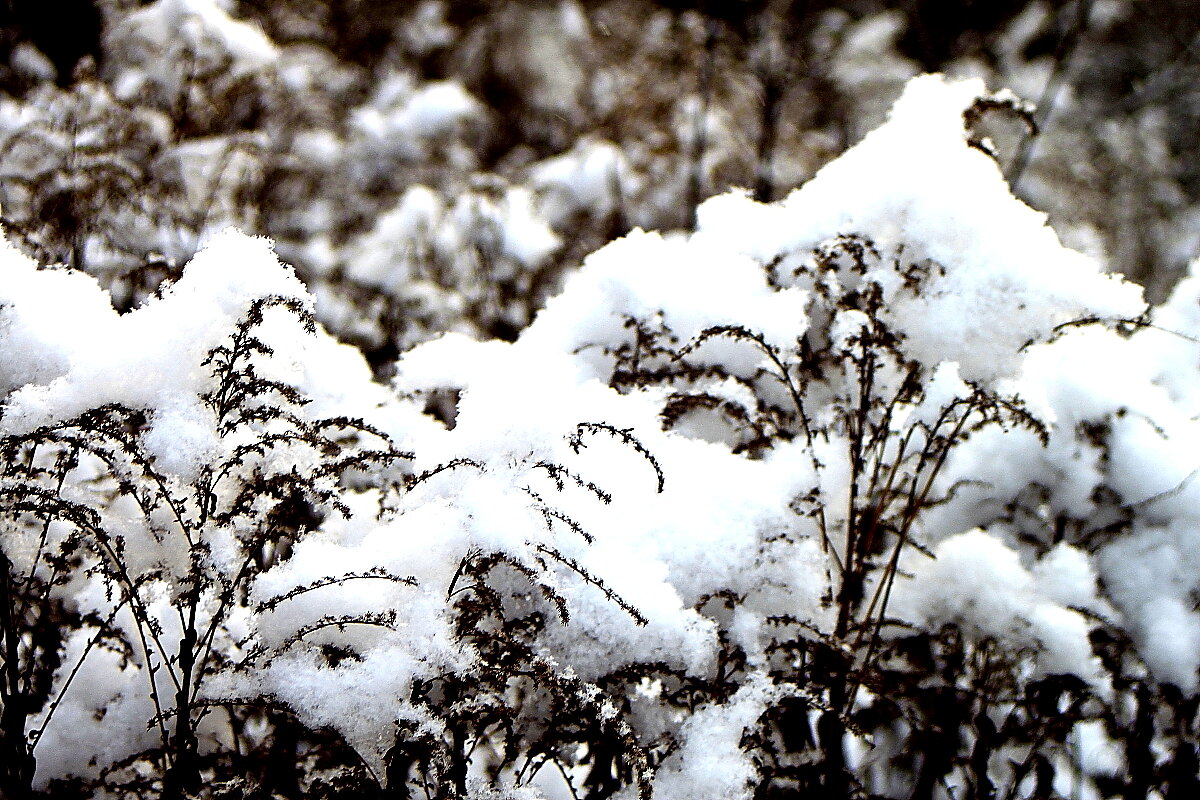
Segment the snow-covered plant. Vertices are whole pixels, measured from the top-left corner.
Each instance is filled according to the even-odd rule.
[[[39,87],[25,102],[7,105],[0,126],[0,154],[4,163],[0,173],[0,197],[11,234],[45,260],[106,272],[113,260],[127,259],[143,245],[108,222],[119,220],[133,229],[144,228],[154,216],[154,197],[143,192],[153,159],[166,140],[168,124],[148,109],[132,108],[118,101],[107,87],[92,76],[67,91],[50,86]]]
[[[276,350],[280,337],[315,338],[311,310],[278,265],[245,263],[254,249],[229,266],[252,273],[237,286],[221,289],[219,276],[200,277],[206,266],[194,265],[162,299],[123,318],[88,305],[106,301],[75,273],[37,272],[8,251],[6,307],[10,344],[33,362],[34,378],[6,398],[3,439],[6,594],[14,600],[5,624],[5,740],[12,756],[7,792],[27,793],[39,742],[51,733],[54,767],[76,771],[90,761],[104,773],[144,757],[160,779],[162,796],[179,797],[200,787],[202,758],[229,745],[203,720],[229,698],[208,696],[205,684],[210,675],[236,668],[253,625],[246,590],[256,573],[285,557],[290,544],[326,514],[347,511],[340,499],[342,476],[399,458],[383,434],[351,416],[312,414],[309,397],[287,380]],[[22,323],[55,283],[78,287],[69,296],[96,327],[98,344],[64,354],[68,371],[40,386],[37,378],[55,371],[53,342]],[[206,311],[190,319],[192,339],[168,341],[157,369],[147,374],[106,376],[97,370],[132,368],[105,356],[104,346],[142,347],[138,337],[178,317],[181,303],[193,307],[207,291],[210,313],[225,307],[230,328],[210,330]],[[65,728],[60,716],[77,714],[90,706],[121,734],[106,743],[86,741],[86,730]],[[130,780],[146,789],[147,774],[109,775],[113,785]],[[20,365],[9,359],[6,376],[21,381]],[[255,282],[289,292],[254,294]],[[225,238],[226,253],[239,254],[237,239]],[[220,247],[206,253],[211,271]],[[57,631],[44,631],[52,619],[60,619]],[[149,720],[150,736],[137,732]],[[79,752],[63,751],[75,739]]]
[[[977,439],[1012,441],[1036,453],[1056,432],[1054,415],[1019,378],[1031,348],[1053,348],[1059,327],[1082,319],[1136,317],[1142,308],[1137,288],[1097,273],[1096,266],[1060,245],[1041,217],[1013,199],[971,124],[986,108],[1006,101],[982,96],[980,85],[915,81],[887,124],[778,206],[759,205],[736,193],[706,203],[692,238],[636,233],[597,252],[510,348],[446,338],[415,349],[398,364],[400,385],[441,397],[460,395],[454,427],[443,436],[471,453],[484,430],[518,454],[531,446],[526,436],[572,409],[603,408],[661,464],[664,492],[620,518],[631,539],[607,545],[617,551],[643,540],[659,541],[634,587],[605,575],[618,591],[653,622],[649,637],[613,628],[600,634],[575,617],[585,639],[611,642],[598,682],[630,708],[657,772],[653,789],[663,796],[689,796],[708,780],[719,780],[726,796],[805,789],[839,798],[857,790],[890,796],[952,784],[1006,792],[1075,775],[1067,742],[1080,721],[1098,719],[1109,695],[1088,635],[1106,608],[1085,576],[1069,593],[1048,582],[1051,564],[1075,565],[1077,552],[1041,551],[1032,577],[1002,533],[957,528],[991,474],[959,454]],[[587,751],[561,763],[567,783],[619,774]],[[708,529],[729,555],[721,567],[705,557]],[[650,589],[665,572],[675,605],[668,610]],[[664,703],[694,717],[695,725],[662,717]],[[1046,704],[1075,710],[1048,728]],[[956,570],[985,589],[986,602],[961,585]],[[994,767],[993,758],[1015,758],[1013,769]],[[752,755],[736,756],[743,735]],[[723,746],[728,762],[705,754]],[[962,738],[978,742],[967,759]],[[573,519],[593,518],[572,506]]]
[[[657,486],[658,464],[628,433],[602,423],[581,423],[563,437],[544,437],[533,453],[521,454],[503,449],[458,455],[400,479],[390,493],[363,495],[354,525],[330,526],[298,543],[290,559],[259,577],[255,591],[264,612],[259,639],[263,654],[249,686],[292,707],[306,726],[333,728],[360,753],[367,773],[356,780],[383,785],[399,795],[462,796],[482,778],[499,787],[531,781],[540,770],[578,766],[578,752],[605,753],[604,771],[615,770],[618,776],[595,779],[613,787],[628,783],[649,792],[650,764],[618,705],[588,677],[558,657],[552,642],[601,605],[637,628],[648,619],[588,564],[595,537],[571,511],[613,504],[613,495],[588,473],[589,449],[611,440],[629,463],[643,462],[650,492]],[[354,592],[323,578],[333,564],[362,579],[409,571],[412,587],[364,579]],[[346,682],[357,687],[355,698],[344,696]],[[378,519],[363,513],[374,506]],[[360,709],[347,715],[350,702]]]
[[[91,409],[76,417],[5,437],[5,452],[28,454],[6,494],[5,511],[38,521],[39,549],[29,560],[30,575],[46,585],[65,580],[64,560],[79,549],[90,553],[76,568],[85,568],[105,586],[109,630],[98,630],[91,643],[114,633],[113,618],[123,612],[131,618],[121,632],[122,643],[145,669],[165,766],[163,796],[176,796],[200,787],[197,728],[207,709],[199,701],[206,676],[230,665],[238,636],[229,627],[244,624],[238,609],[249,581],[302,531],[313,509],[337,508],[337,479],[350,467],[360,468],[391,455],[384,450],[365,450],[352,443],[357,436],[378,436],[362,424],[344,417],[307,421],[296,412],[306,399],[290,385],[260,375],[253,361],[273,352],[257,334],[265,314],[278,307],[310,327],[312,321],[298,301],[270,296],[253,301],[226,344],[216,346],[201,365],[212,368],[212,385],[200,398],[213,423],[212,458],[184,476],[161,469],[141,439],[149,435],[143,412],[112,403]],[[72,490],[63,496],[65,477],[82,459],[89,461],[96,500]],[[214,646],[214,638],[234,636],[234,645]],[[39,459],[53,459],[54,469],[35,469]],[[63,528],[53,540],[48,536],[51,522]],[[40,588],[27,579],[18,588],[27,592]]]
[[[551,258],[562,242],[541,217],[528,190],[482,180],[468,190],[444,200],[426,186],[410,186],[394,208],[381,215],[371,231],[350,241],[344,251],[343,284],[331,287],[325,313],[335,327],[362,344],[365,351],[391,353],[442,332],[454,330],[509,339],[526,326],[536,310],[533,301],[547,294],[555,265]],[[336,303],[338,290],[349,295]]]
[[[279,54],[274,44],[255,26],[232,17],[218,0],[160,0],[131,10],[112,10],[106,32],[106,47],[114,56],[104,64],[116,94],[124,100],[136,99],[169,115],[180,136],[203,136],[235,130],[239,120],[254,114],[266,70]]]
[[[871,125],[921,59],[948,59],[963,49],[952,40],[913,45],[914,19],[867,2],[859,10],[658,6],[643,0],[540,6],[421,3],[394,19],[355,19],[356,0],[329,4],[164,0],[109,4],[103,78],[0,102],[11,237],[65,267],[40,267],[0,243],[0,591],[11,613],[0,619],[0,791],[155,796],[521,798],[917,798],[1182,797],[1197,790],[1200,629],[1197,501],[1196,277],[1147,310],[1140,290],[1070,249],[1006,185],[1004,124],[1042,121],[1012,95],[929,76],[911,81],[885,123],[780,202],[767,204]],[[1037,64],[1035,8],[986,44],[1009,53],[999,71]],[[305,286],[257,239],[209,232],[228,221],[273,230]],[[591,252],[633,223],[687,227],[689,232],[632,232]],[[1042,191],[1055,182],[1031,163],[1025,184]]]
[[[8,102],[0,115],[0,151],[5,165],[0,170],[0,195],[10,237],[45,263],[60,263],[95,274],[112,293],[118,308],[131,309],[149,296],[166,277],[177,277],[179,266],[194,254],[202,238],[232,224],[251,226],[256,222],[252,199],[259,188],[264,159],[264,136],[244,133],[179,141],[181,121],[145,104],[121,100],[107,84],[88,71],[68,90],[42,85],[22,101]]]

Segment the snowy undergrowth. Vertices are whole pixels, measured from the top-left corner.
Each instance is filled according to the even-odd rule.
[[[67,775],[181,798],[248,752],[268,755],[289,730],[313,751],[330,731],[357,754],[337,763],[343,783],[441,797],[747,797],[798,787],[842,798],[854,787],[879,797],[938,796],[960,786],[1030,797],[1074,787],[1092,797],[1118,790],[1113,758],[1169,772],[1196,751],[1183,712],[1200,668],[1195,460],[1200,277],[1144,317],[1141,290],[1061,245],[1043,216],[1017,201],[969,128],[983,85],[914,79],[885,124],[779,204],[762,205],[737,192],[704,203],[693,235],[636,232],[594,253],[513,343],[449,333],[401,355],[392,387],[375,385],[360,356],[313,325],[307,290],[261,241],[228,232],[212,240],[162,295],[121,316],[91,278],[0,251],[0,313],[5,590],[16,599],[3,659],[29,672],[4,698],[26,697],[29,712],[2,732],[10,757],[32,739],[34,758],[6,779],[41,786]],[[330,767],[296,764],[297,790],[331,785]],[[535,226],[504,245],[516,254],[556,246]],[[383,284],[387,269],[362,261]]]

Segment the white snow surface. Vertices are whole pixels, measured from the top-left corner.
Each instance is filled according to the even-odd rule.
[[[1098,263],[1062,246],[1043,215],[1014,198],[993,159],[967,144],[961,114],[985,91],[981,81],[948,82],[940,76],[927,74],[911,81],[884,124],[778,204],[765,206],[735,193],[708,200],[699,210],[699,233],[730,244],[763,263],[784,254],[807,251],[844,233],[869,237],[882,254],[879,272],[891,271],[893,259],[934,273],[931,282],[914,297],[893,274],[877,274],[886,294],[888,317],[905,336],[904,352],[931,367],[942,360],[957,361],[963,378],[987,383],[1013,374],[1020,365],[1022,345],[1047,337],[1055,325],[1089,314],[1101,317],[1133,317],[1142,311],[1141,288],[1100,272]]]

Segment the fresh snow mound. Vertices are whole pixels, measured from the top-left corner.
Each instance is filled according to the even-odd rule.
[[[885,123],[777,205],[764,207],[742,194],[729,194],[707,201],[698,211],[699,231],[764,263],[790,253],[806,253],[837,236],[854,235],[869,238],[882,255],[873,275],[884,287],[889,320],[907,338],[902,347],[908,355],[930,366],[942,360],[956,361],[965,380],[989,382],[1013,374],[1020,363],[1022,345],[1049,336],[1056,325],[1086,316],[1109,318],[1134,317],[1143,310],[1141,288],[1104,273],[1095,261],[1063,246],[1043,215],[1013,197],[995,161],[968,143],[962,114],[985,91],[981,80],[950,82],[935,74],[912,79]],[[893,270],[911,266],[931,273],[931,280],[918,295],[907,293]]]

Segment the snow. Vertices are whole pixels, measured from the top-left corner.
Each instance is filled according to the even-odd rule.
[[[276,46],[255,26],[231,17],[226,5],[216,0],[158,0],[156,2],[125,15],[110,34],[118,39],[140,41],[165,51],[182,41],[198,51],[210,41],[218,45],[233,57],[232,70],[235,74],[254,71],[273,61],[279,55]]]
[[[458,81],[441,81],[414,86],[408,74],[397,74],[381,83],[368,104],[354,110],[350,120],[352,126],[374,149],[408,160],[424,158],[445,139],[452,139],[479,122],[484,108]]]
[[[612,213],[618,206],[624,193],[625,158],[615,144],[605,141],[580,141],[568,152],[537,163],[530,170],[530,182],[546,197],[545,204],[558,219],[565,220],[572,214],[586,211],[601,216]]]
[[[1100,272],[1097,263],[1062,246],[1042,215],[1014,198],[991,158],[967,145],[960,115],[984,91],[981,81],[950,83],[936,74],[912,80],[892,110],[888,121],[773,208],[765,208],[746,197],[729,196],[709,201],[699,208],[699,230],[732,244],[762,263],[789,253],[807,251],[844,233],[868,237],[881,252],[879,271],[890,269],[892,258],[930,273],[920,293],[907,292],[894,275],[877,275],[885,291],[887,317],[905,337],[904,352],[931,367],[943,360],[956,361],[965,380],[992,382],[1016,372],[1025,343],[1049,337],[1054,326],[1089,314],[1110,318],[1134,317],[1143,309],[1140,288]]]
[[[993,160],[967,143],[962,116],[984,87],[928,75],[911,81],[885,124],[781,202],[765,206],[736,191],[705,202],[694,234],[634,231],[591,254],[514,342],[482,341],[452,331],[402,353],[390,386],[378,385],[360,354],[285,308],[267,307],[255,332],[270,349],[251,357],[256,376],[291,387],[305,399],[283,417],[223,433],[208,394],[217,382],[205,358],[226,342],[255,302],[280,297],[308,313],[316,301],[267,241],[229,230],[210,238],[171,285],[136,309],[119,315],[94,278],[63,268],[44,268],[0,242],[0,433],[18,438],[108,403],[146,412],[138,442],[166,488],[186,497],[178,520],[104,484],[105,464],[85,458],[63,492],[69,500],[98,505],[170,646],[182,636],[176,605],[191,592],[202,623],[220,612],[217,581],[192,593],[193,567],[231,581],[256,530],[207,522],[181,533],[208,495],[227,502],[234,489],[203,482],[220,463],[230,485],[268,475],[308,475],[327,495],[314,531],[296,531],[290,554],[246,582],[247,604],[221,623],[221,652],[253,659],[255,670],[214,670],[203,697],[258,696],[285,704],[308,726],[335,729],[379,776],[401,719],[443,737],[440,718],[412,699],[416,684],[481,670],[477,646],[455,632],[467,561],[502,553],[493,574],[507,612],[544,616],[526,657],[556,674],[616,721],[675,744],[653,778],[656,797],[753,797],[759,766],[742,737],[791,691],[768,673],[790,669],[771,642],[784,614],[815,641],[850,646],[836,622],[836,581],[849,562],[850,523],[893,508],[939,469],[928,506],[878,528],[886,547],[868,554],[867,597],[879,587],[900,521],[917,545],[902,547],[880,638],[959,628],[968,648],[998,647],[1018,678],[1075,675],[1106,703],[1116,691],[1090,640],[1102,623],[1127,631],[1152,678],[1193,694],[1200,684],[1199,514],[1200,384],[1200,264],[1136,334],[1080,320],[1128,320],[1143,312],[1142,290],[1063,246],[1042,215],[1013,197]],[[610,200],[621,157],[597,142],[531,168],[535,190],[496,183],[450,199],[416,184],[349,245],[348,278],[405,300],[436,289],[430,262],[473,276],[465,251],[494,255],[493,280],[532,273],[564,245],[549,219]],[[147,748],[145,680],[157,681],[143,651],[125,660],[104,649],[90,656],[45,738],[39,782]],[[452,81],[417,88],[397,76],[354,116],[357,135],[386,155],[417,159],[479,121],[480,104]],[[363,416],[413,456],[326,476],[314,451],[261,438],[339,415]],[[622,668],[654,663],[707,681],[733,648],[745,658],[725,697],[664,709],[649,686],[625,707],[602,680]],[[271,57],[253,31],[210,1],[163,0],[124,19],[140,36],[159,41],[181,18],[196,19],[247,65]],[[1037,424],[974,417],[937,468],[900,446],[936,448],[939,418],[977,396],[1024,409]],[[717,424],[702,416],[664,427],[665,404],[684,392],[703,393],[758,417],[764,444],[740,447],[751,422]],[[1117,747],[1093,719],[1074,725],[1077,767],[1086,776],[1113,775],[1125,767]],[[97,570],[60,589],[78,610],[111,613],[132,642],[138,626]],[[854,33],[855,48],[896,34],[883,19]],[[58,685],[87,645],[86,626],[69,639]],[[614,379],[619,360],[637,355],[645,372],[624,383]],[[449,397],[455,406],[452,426],[423,412]],[[22,531],[12,549],[31,561],[36,532]],[[264,492],[245,516],[267,515],[276,499]],[[168,647],[152,653],[161,670],[179,656]],[[877,431],[880,445],[863,456],[863,432]],[[876,619],[859,603],[851,617],[869,628]],[[871,471],[899,476],[893,484],[869,483]],[[504,796],[535,797],[536,789],[511,786]],[[332,664],[323,647],[353,653]],[[103,547],[91,547],[88,566],[102,562]]]
[[[523,337],[532,342],[551,342],[567,351],[587,346],[616,346],[627,337],[626,318],[644,319],[658,316],[684,342],[698,337],[706,328],[718,325],[738,325],[750,319],[772,345],[789,348],[806,329],[806,293],[800,290],[773,291],[758,265],[723,242],[700,234],[691,239],[635,231],[587,257],[585,269],[570,278],[562,294],[550,301]],[[715,341],[704,349],[721,347]]]
[[[305,296],[304,288],[289,269],[282,267],[266,242],[230,231],[214,237],[189,264],[180,279],[159,298],[123,316],[117,316],[106,295],[85,275],[68,271],[32,272],[29,276],[40,288],[39,297],[13,299],[17,313],[37,313],[37,305],[55,298],[73,336],[62,338],[62,331],[24,327],[25,334],[42,333],[44,337],[24,341],[24,354],[60,353],[69,366],[63,375],[25,383],[8,398],[2,424],[12,432],[75,416],[96,404],[121,403],[133,408],[154,409],[164,405],[177,410],[174,419],[183,419],[178,404],[196,401],[209,376],[199,365],[209,350],[225,337],[256,296]],[[187,423],[182,430],[195,429]]]
[[[750,756],[740,750],[739,743],[744,733],[754,725],[766,708],[786,693],[759,680],[746,683],[726,704],[702,708],[693,713],[681,732],[685,746],[664,764],[656,776],[654,787],[654,796],[670,800],[684,800],[704,795],[732,799],[753,798],[757,770]]]
[[[920,620],[934,630],[944,623],[956,623],[970,635],[993,639],[1007,648],[1028,648],[1037,654],[1037,671],[1043,674],[1073,674],[1091,681],[1097,689],[1104,690],[1100,661],[1093,656],[1088,638],[1090,622],[1073,607],[1088,608],[1097,604],[1094,579],[1087,586],[1087,565],[1074,564],[1075,583],[1063,588],[1058,586],[1058,575],[1052,571],[1059,561],[1078,559],[1064,551],[1052,556],[1050,564],[1040,563],[1033,573],[1021,564],[1019,553],[985,531],[973,530],[948,538],[939,544],[931,561],[920,554],[911,555],[908,566],[912,576],[898,581],[892,609],[904,619]]]

